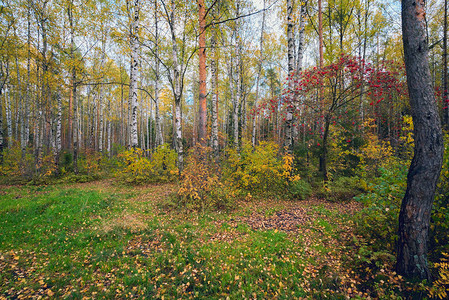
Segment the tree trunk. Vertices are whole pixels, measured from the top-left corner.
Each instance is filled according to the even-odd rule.
[[[155,136],[156,134],[155,143],[156,147],[164,143],[161,127],[160,115],[159,106],[159,89],[160,73],[159,50],[159,40],[158,17],[158,11],[157,0],[155,0],[155,8],[154,12],[155,24],[155,78],[155,117]]]
[[[0,87],[0,165],[4,164],[3,163],[3,154],[4,142],[3,123],[3,115],[2,110],[3,112],[2,103],[2,97],[1,97],[3,93],[3,87]]]
[[[61,143],[62,121],[62,99],[61,95],[58,91],[56,95],[57,99],[57,115],[56,124],[55,145],[55,163],[57,167],[59,166],[60,156],[61,151],[62,147]]]
[[[173,86],[174,99],[175,103],[174,116],[174,137],[175,147],[177,151],[178,155],[178,165],[179,171],[181,174],[183,167],[183,155],[182,132],[182,121],[181,110],[182,88],[182,82],[181,72],[179,67],[178,56],[178,52],[177,41],[175,33],[175,4],[174,0],[171,0],[171,11],[169,20],[169,24],[171,36],[172,48],[173,72],[172,80],[174,85]]]
[[[444,13],[443,36],[443,51],[442,55],[443,61],[443,107],[445,107],[444,114],[444,118],[445,124],[447,129],[449,129],[449,101],[448,94],[449,96],[448,89],[448,73],[447,50],[447,37],[448,15],[447,17],[448,11],[448,0],[444,0]]]
[[[428,61],[428,49],[426,37],[425,0],[402,0],[402,27],[406,73],[414,126],[414,135],[415,143],[414,156],[410,166],[407,178],[407,189],[401,207],[399,218],[399,233],[397,261],[397,269],[398,273],[408,278],[415,278],[431,280],[431,275],[427,265],[427,246],[431,212],[436,185],[440,173],[443,156],[443,141],[441,127],[430,76]]]
[[[212,105],[211,116],[211,124],[212,122],[211,131],[211,143],[215,158],[218,158],[219,151],[218,130],[218,93],[217,89],[218,77],[217,68],[218,54],[218,50],[216,46],[217,36],[216,29],[213,29],[213,34],[211,40],[211,48],[214,51],[214,55],[210,63],[211,67],[211,76],[212,100],[211,107]]]
[[[294,53],[295,44],[293,32],[293,7],[292,0],[287,0],[287,38],[288,48],[287,52],[288,58],[288,81],[289,97],[292,97],[292,90],[294,81],[293,77],[294,73],[295,58]],[[293,99],[288,99],[291,100],[287,102],[285,132],[285,138],[284,145],[288,153],[292,153],[293,149],[293,114],[294,112]]]
[[[232,75],[236,77],[234,84],[235,84],[233,103],[233,124],[234,146],[238,150],[239,142],[239,127],[238,108],[240,100],[239,85],[240,81],[239,76],[240,55],[239,54],[239,38],[240,40],[239,33],[238,22],[237,22],[234,33],[235,41],[235,53],[237,57],[237,62],[235,68],[235,70],[231,60],[231,69],[233,69]],[[238,18],[240,15],[240,0],[236,3],[236,17]],[[232,76],[230,80],[234,80]]]
[[[206,107],[206,79],[207,75],[206,70],[206,51],[205,28],[206,24],[205,15],[205,5],[204,0],[198,0],[199,16],[199,108],[198,112],[199,118],[198,139],[201,145],[206,145],[206,127],[207,118]]]
[[[255,147],[256,143],[256,136],[257,118],[257,114],[256,112],[259,95],[259,88],[262,69],[263,59],[263,38],[265,26],[266,12],[265,14],[266,0],[264,0],[263,3],[263,11],[261,29],[260,43],[259,46],[260,55],[258,63],[258,68],[256,80],[256,88],[255,99],[253,107],[253,113],[254,113],[252,121],[252,144],[253,148]]]
[[[139,62],[138,61],[138,54],[139,46],[138,37],[139,15],[139,0],[134,0],[133,11],[133,19],[130,28],[131,66],[130,64],[130,83],[129,98],[129,102],[131,106],[130,129],[130,146],[134,149],[138,147],[137,114],[137,82],[138,74],[137,76]]]

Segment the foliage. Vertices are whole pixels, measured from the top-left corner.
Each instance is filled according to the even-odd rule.
[[[448,253],[449,249],[449,136],[447,133],[444,138],[446,147],[444,154],[443,164],[435,195],[435,199],[431,216],[430,235],[430,244],[431,256],[437,261],[442,252]]]
[[[143,150],[139,148],[124,151],[118,155],[121,160],[121,166],[118,175],[124,182],[132,184],[139,184],[153,182],[171,182],[177,180],[178,170],[176,164],[176,152],[168,147],[167,143],[156,148],[155,151],[150,159],[146,157]]]
[[[367,186],[368,192],[355,198],[357,200],[364,204],[364,208],[358,217],[358,229],[360,233],[366,236],[370,240],[383,242],[376,246],[384,248],[394,251],[394,247],[397,237],[397,221],[402,200],[405,193],[406,186],[407,166],[403,163],[397,161],[392,163],[387,167],[382,167],[379,169],[380,173],[380,177],[373,179]]]
[[[359,194],[364,190],[360,186],[360,178],[356,176],[350,177],[341,176],[337,178],[324,184],[323,188],[316,194],[322,197],[326,199],[326,200],[338,202],[345,201],[351,201],[353,197]]]
[[[312,187],[309,182],[303,179],[298,180],[289,182],[288,189],[289,191],[292,195],[294,199],[304,200],[308,198],[312,193]]]
[[[203,210],[210,208],[228,208],[232,206],[235,195],[233,191],[220,182],[220,170],[216,162],[213,158],[213,150],[209,147],[198,145],[190,150],[187,159],[187,164],[183,171],[178,192],[179,200],[179,204],[197,209]]]
[[[438,279],[434,281],[432,287],[427,289],[429,293],[432,298],[443,299],[448,299],[449,283],[449,254],[445,253],[442,253],[443,259],[442,257],[441,262],[435,263],[434,266],[438,271]]]
[[[237,189],[244,191],[244,192],[277,195],[281,194],[285,195],[285,191],[289,183],[297,181],[300,179],[299,175],[296,175],[293,169],[293,156],[288,154],[281,157],[278,156],[279,149],[277,144],[270,142],[262,142],[254,147],[247,141],[243,142],[239,153],[234,149],[228,150],[228,158],[225,164],[224,175],[225,180],[227,180]]]

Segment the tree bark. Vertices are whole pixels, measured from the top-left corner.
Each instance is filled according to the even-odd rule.
[[[443,36],[443,50],[442,56],[443,62],[443,107],[445,107],[444,114],[444,118],[445,124],[447,129],[449,129],[449,101],[448,94],[449,96],[448,89],[448,73],[447,50],[447,37],[448,15],[448,0],[444,0],[444,13]]]
[[[130,40],[131,54],[130,77],[129,104],[131,104],[130,129],[130,147],[134,148],[134,149],[138,147],[138,140],[137,117],[137,82],[138,74],[137,76],[139,62],[138,61],[138,54],[139,46],[138,37],[139,15],[139,0],[134,0],[133,5],[133,19],[130,28]]]
[[[205,15],[205,5],[204,0],[198,0],[199,16],[199,108],[198,113],[199,117],[198,140],[202,146],[206,145],[206,123],[207,119],[206,106],[206,79],[207,75],[206,70],[206,49],[205,28],[206,24]]]
[[[159,38],[158,15],[158,11],[157,0],[155,0],[155,11],[154,9],[155,26],[155,82],[155,132],[156,136],[155,141],[155,145],[156,147],[164,143],[161,127],[160,115],[159,106],[159,92],[160,72],[159,49]]]
[[[263,11],[261,28],[261,32],[259,44],[259,48],[260,54],[258,62],[258,68],[256,80],[256,86],[255,99],[253,107],[253,113],[254,113],[252,121],[252,144],[253,148],[255,147],[256,143],[256,136],[257,118],[257,114],[256,112],[259,95],[259,88],[262,69],[263,61],[263,38],[265,26],[266,12],[265,14],[266,0],[264,0],[263,3]]]
[[[288,56],[288,82],[289,96],[292,97],[293,78],[294,74],[295,66],[295,57],[294,52],[295,44],[293,30],[294,25],[293,22],[293,7],[292,0],[287,0],[287,38],[288,48],[287,52]],[[288,153],[292,153],[293,149],[293,114],[294,112],[293,99],[287,102],[286,116],[285,133],[285,138],[284,145]]]
[[[427,251],[428,233],[432,206],[437,181],[440,173],[443,156],[443,140],[440,122],[431,81],[428,59],[428,49],[426,37],[425,0],[402,0],[402,26],[405,62],[407,78],[414,129],[415,146],[413,159],[410,166],[407,178],[407,189],[401,207],[399,218],[399,234],[397,258],[397,269],[398,273],[408,278],[415,278],[431,280],[431,276],[427,264]]]
[[[211,143],[215,158],[217,158],[219,153],[218,128],[218,93],[217,89],[218,77],[217,68],[218,54],[218,50],[216,46],[217,36],[216,29],[212,29],[214,30],[212,34],[211,43],[211,47],[214,51],[214,55],[210,63],[211,65],[211,76],[212,100],[211,107],[212,105],[211,116],[211,124],[212,122],[211,131]]]

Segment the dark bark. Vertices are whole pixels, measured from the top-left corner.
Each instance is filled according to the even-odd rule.
[[[443,64],[443,106],[445,107],[444,114],[444,118],[446,129],[449,129],[449,109],[448,86],[448,74],[447,51],[447,24],[448,20],[447,19],[448,9],[447,4],[447,0],[444,0],[444,13],[443,36],[443,52],[442,56]]]
[[[415,146],[413,159],[410,166],[407,179],[407,189],[402,204],[399,217],[399,233],[397,260],[397,269],[398,273],[408,278],[414,278],[432,280],[427,264],[427,250],[428,234],[432,204],[434,199],[436,184],[440,173],[443,156],[443,140],[440,122],[432,86],[428,61],[428,48],[425,30],[425,0],[402,0],[402,25],[405,62],[414,129]]]

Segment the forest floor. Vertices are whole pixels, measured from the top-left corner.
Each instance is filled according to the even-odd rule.
[[[176,190],[175,184],[151,185],[134,187],[119,185],[110,179],[82,184],[62,184],[47,186],[0,186],[0,299],[13,298],[112,298],[147,298],[168,299],[191,298],[216,299],[274,299],[322,299],[368,298],[379,294],[383,284],[393,285],[400,282],[400,276],[389,274],[376,285],[376,293],[363,285],[364,279],[372,275],[368,269],[361,272],[354,263],[366,241],[354,232],[353,216],[362,208],[357,202],[333,203],[314,198],[303,201],[291,201],[260,199],[239,203],[233,211],[201,212],[172,207],[169,199]]]

